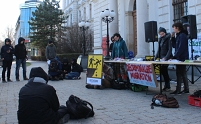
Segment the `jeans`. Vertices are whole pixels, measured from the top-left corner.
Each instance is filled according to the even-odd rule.
[[[177,83],[176,91],[179,92],[181,91],[181,84],[183,81],[184,85],[184,89],[185,91],[189,91],[189,87],[188,82],[186,71],[186,65],[176,65],[176,69]]]
[[[168,73],[168,65],[161,65],[161,73],[163,77],[165,82],[165,86],[163,87],[167,88],[170,88],[170,79]]]
[[[16,74],[16,79],[19,79],[19,74],[20,66],[22,63],[23,73],[23,77],[24,79],[27,78],[26,73],[26,59],[16,59],[16,69],[15,76]]]
[[[72,72],[68,73],[65,77],[65,79],[73,79],[75,77],[79,77],[80,75],[80,73],[78,72]]]
[[[7,79],[10,79],[10,73],[12,62],[12,61],[3,60],[3,65],[2,76],[2,80],[5,80],[5,74],[7,68]]]

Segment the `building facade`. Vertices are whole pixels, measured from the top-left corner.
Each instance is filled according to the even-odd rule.
[[[37,6],[41,3],[41,0],[26,0],[25,2],[20,5],[20,15],[17,21],[16,25],[16,29],[15,40],[16,38],[15,44],[18,44],[18,39],[19,37],[23,37],[27,40],[25,40],[28,53],[29,56],[34,55],[38,55],[38,50],[34,48],[33,49],[30,45],[29,33],[30,35],[30,26],[28,22],[31,18],[32,16],[33,18],[32,12],[34,12],[35,11]]]
[[[120,33],[122,37],[126,42],[127,46],[129,50],[134,51],[135,57],[144,57],[147,55],[152,55],[153,50],[157,48],[157,42],[149,43],[145,42],[145,34],[144,23],[150,21],[157,21],[157,30],[159,27],[163,27],[167,29],[167,32],[172,32],[172,23],[179,21],[182,16],[189,15],[196,15],[197,27],[197,31],[200,35],[201,27],[201,0],[73,0],[75,1],[69,0],[64,0],[63,4],[69,2],[76,2],[76,6],[70,6],[75,4],[68,4],[70,8],[66,7],[64,10],[64,12],[68,10],[77,11],[75,15],[72,12],[72,18],[77,18],[71,21],[75,23],[81,20],[85,20],[90,19],[91,23],[94,33],[94,54],[103,54],[102,46],[102,42],[104,37],[106,37],[107,31],[106,23],[102,22],[100,16],[101,11],[106,9],[113,10],[116,14],[114,21],[109,24],[109,35],[110,37],[116,32]],[[153,49],[153,45],[156,47]]]

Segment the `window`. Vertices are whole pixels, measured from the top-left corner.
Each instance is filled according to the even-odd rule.
[[[183,16],[187,15],[188,13],[188,0],[172,0],[173,9],[174,15],[174,20],[172,21],[177,22],[182,21],[179,19]]]

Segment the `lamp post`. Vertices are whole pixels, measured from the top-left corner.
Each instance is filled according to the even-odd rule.
[[[82,45],[83,51],[83,56],[85,56],[86,51],[86,47],[85,34],[85,30],[89,28],[90,24],[88,21],[84,22],[85,21],[81,21],[79,24],[79,27],[82,28],[83,34],[83,45],[82,43],[83,47]]]
[[[115,14],[114,10],[109,11],[109,9],[107,9],[103,11],[100,13],[101,20],[107,24],[107,38],[106,42],[107,48],[107,53],[105,57],[104,58],[104,59],[109,60],[110,59],[109,50],[109,23],[113,21],[115,16]]]

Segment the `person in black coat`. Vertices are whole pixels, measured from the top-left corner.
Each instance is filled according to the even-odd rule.
[[[5,83],[6,83],[5,76],[6,68],[7,70],[7,80],[8,82],[12,82],[12,80],[10,78],[11,68],[13,59],[14,49],[12,45],[11,44],[11,40],[8,38],[5,39],[5,44],[6,45],[2,46],[1,51],[1,58],[3,62],[2,78],[2,82]]]
[[[110,52],[112,52],[114,41],[115,43],[114,36],[112,36],[111,39],[112,42],[109,47]]]
[[[77,59],[72,59],[71,64],[71,72],[65,75],[65,79],[80,79],[81,78],[80,75],[83,70],[82,66],[77,63]]]
[[[71,66],[66,58],[64,58],[62,62],[62,68],[63,78],[65,78],[65,75],[71,72]]]
[[[26,75],[26,60],[28,59],[27,54],[26,48],[25,43],[24,45],[25,39],[22,37],[21,36],[18,40],[18,43],[15,47],[16,64],[16,72],[15,70],[16,81],[20,81],[19,77],[19,73],[20,67],[22,64],[23,72],[23,76],[24,80],[28,80],[27,76]]]
[[[159,30],[159,34],[160,36],[158,45],[158,49],[157,53],[155,57],[155,59],[159,58],[160,59],[163,61],[167,61],[168,60],[173,56],[172,53],[172,49],[171,34],[166,32],[166,29],[162,27],[160,27]],[[165,84],[163,90],[164,91],[170,91],[170,80],[168,72],[168,65],[161,65],[161,69],[160,70],[165,82]]]
[[[67,108],[68,107],[62,106],[61,107],[57,96],[56,91],[53,86],[48,85],[48,76],[46,72],[40,67],[35,67],[31,69],[28,83],[23,86],[20,91],[19,94],[19,104],[17,114],[19,124],[57,124],[62,118],[63,120],[65,116],[66,122],[69,118],[69,116]]]
[[[176,59],[180,61],[184,61],[189,59],[188,43],[188,39],[187,34],[188,36],[188,32],[184,30],[183,25],[182,23],[176,23],[172,25],[173,29],[176,34],[176,38],[173,34],[172,39],[172,44],[175,49],[175,52],[173,57],[172,58],[172,59]],[[179,95],[183,93],[189,93],[189,88],[187,76],[186,69],[186,65],[176,65],[176,70],[177,82],[177,86],[175,91],[169,94],[177,94]],[[184,84],[184,90],[181,91],[181,85],[182,81]]]

